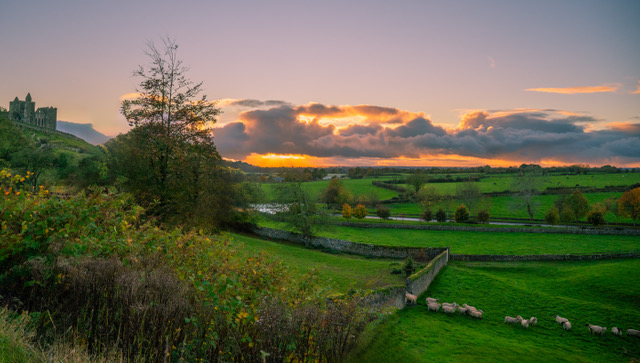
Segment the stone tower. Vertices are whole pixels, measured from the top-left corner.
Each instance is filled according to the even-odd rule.
[[[19,100],[17,96],[13,101],[10,102],[9,116],[13,121],[54,130],[56,129],[57,121],[57,109],[53,107],[46,107],[35,109],[35,102],[33,102],[30,93],[28,93],[24,101]]]

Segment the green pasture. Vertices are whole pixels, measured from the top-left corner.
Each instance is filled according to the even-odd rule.
[[[253,254],[264,252],[280,260],[289,267],[292,278],[302,278],[307,272],[316,271],[321,285],[327,286],[331,292],[346,292],[350,289],[372,289],[397,284],[403,284],[405,275],[390,273],[395,268],[399,268],[402,261],[387,259],[367,258],[359,256],[346,254],[333,254],[306,248],[298,244],[268,241],[239,234],[232,234],[232,243],[237,244],[239,253],[248,257]]]
[[[398,195],[397,192],[372,185],[372,181],[378,181],[383,180],[378,178],[365,178],[361,179],[342,179],[343,186],[354,196],[361,195],[368,195],[375,192],[380,200],[390,199]],[[329,184],[330,180],[319,180],[317,181],[305,182],[301,184],[303,189],[311,194],[312,197],[316,198],[320,198],[322,194]],[[261,183],[259,185],[263,192],[266,199],[269,200],[273,200],[276,196],[276,189],[278,184],[272,183]]]
[[[640,356],[640,338],[627,336],[617,337],[609,332],[614,325],[623,329],[640,328],[640,310],[637,305],[640,300],[640,259],[584,262],[468,263],[452,262],[441,271],[429,288],[419,299],[418,305],[409,307],[395,313],[382,322],[370,327],[361,346],[351,355],[351,361],[361,361],[472,362],[628,362]],[[447,302],[467,303],[484,311],[484,319],[478,320],[457,313],[452,316],[427,311],[424,300],[427,295]],[[538,317],[538,324],[528,329],[504,323],[504,317],[508,316]],[[608,327],[603,337],[590,335],[586,323]],[[566,331],[553,319],[556,314],[568,318],[572,324],[572,330]]]
[[[640,182],[640,173],[626,173],[604,174],[594,173],[585,175],[549,175],[541,177],[541,190],[545,190],[548,188],[565,188],[586,187],[604,188],[608,186],[630,186]],[[482,193],[511,191],[515,190],[513,186],[516,178],[516,175],[489,175],[476,182]],[[427,184],[435,187],[438,192],[447,195],[454,195],[456,191],[456,187],[462,184],[457,182],[449,183],[433,183]],[[406,184],[400,184],[408,189],[412,187]]]
[[[392,246],[425,247],[451,247],[451,253],[464,254],[487,254],[510,255],[545,254],[590,253],[617,252],[640,251],[640,238],[636,236],[564,234],[548,233],[497,232],[413,230],[382,228],[362,228],[342,226],[333,226],[329,229],[318,233],[320,236],[346,240],[363,243]],[[259,223],[267,227],[281,229],[287,229],[286,224],[266,220]]]

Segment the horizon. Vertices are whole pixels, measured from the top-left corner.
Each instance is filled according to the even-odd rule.
[[[138,80],[130,76],[135,68],[148,62],[143,50],[148,40],[160,45],[164,36],[175,39],[180,48],[178,54],[189,68],[188,79],[204,83],[205,93],[224,110],[215,126],[214,139],[222,156],[260,166],[380,166],[435,167],[510,166],[524,163],[545,166],[584,164],[640,168],[640,47],[639,2],[630,0],[517,3],[494,1],[376,3],[355,1],[306,4],[283,1],[269,3],[225,4],[191,1],[176,9],[154,1],[154,7],[120,1],[98,4],[73,2],[31,3],[9,0],[0,5],[0,31],[14,35],[0,38],[0,48],[5,49],[0,106],[31,93],[37,107],[57,107],[59,121],[91,125],[97,131],[112,137],[130,129],[119,111],[120,102],[135,93]]]

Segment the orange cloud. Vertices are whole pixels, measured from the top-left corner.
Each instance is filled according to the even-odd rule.
[[[129,100],[133,100],[139,98],[141,95],[142,94],[137,92],[133,92],[131,93],[127,93],[120,96],[120,101]]]
[[[640,79],[638,82],[638,86],[636,90],[631,92],[631,94],[640,94]]]
[[[610,92],[614,92],[618,90],[621,86],[620,84],[615,84],[611,85],[589,86],[578,87],[556,88],[535,88],[525,89],[525,91],[541,92],[546,93],[571,94],[593,93]]]
[[[265,167],[309,167],[326,166],[330,165],[323,162],[322,158],[315,157],[307,155],[295,154],[276,154],[272,153],[266,154],[262,154],[252,153],[243,160],[250,164]]]

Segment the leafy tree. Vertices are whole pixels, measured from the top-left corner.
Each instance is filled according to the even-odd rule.
[[[421,216],[421,219],[427,222],[431,221],[433,219],[433,215],[432,212],[428,206],[424,211]]]
[[[478,212],[477,217],[477,221],[480,223],[484,224],[488,223],[490,217],[490,213],[486,210],[482,210]]]
[[[417,172],[413,174],[412,174],[407,177],[407,184],[411,185],[414,189],[414,190],[417,194],[418,192],[423,185],[424,184],[428,181],[429,177],[425,174],[421,172]]]
[[[292,183],[283,183],[278,185],[277,190],[277,195],[278,202],[288,206],[287,210],[282,213],[285,222],[292,226],[296,231],[300,233],[306,238],[310,238],[318,231],[325,228],[328,224],[328,216],[325,210],[318,210],[316,202],[307,192],[302,189],[300,181]]]
[[[573,211],[575,215],[575,220],[578,220],[584,217],[588,213],[589,209],[589,205],[588,200],[584,196],[579,190],[575,190],[572,194],[567,200],[567,204]]]
[[[618,223],[618,219],[620,214],[620,210],[618,204],[618,199],[612,197],[605,200],[604,201],[605,212],[603,213],[610,213],[614,215],[616,224]]]
[[[376,215],[384,221],[385,221],[390,218],[391,214],[391,212],[389,208],[381,205],[377,207],[376,211]]]
[[[12,157],[24,149],[31,147],[31,143],[24,135],[17,126],[14,125],[13,121],[9,120],[7,113],[0,113],[0,162],[4,161],[7,165],[11,164]]]
[[[640,215],[640,187],[639,187],[623,193],[621,197],[618,202],[619,208],[619,214],[632,218],[635,227],[636,220]]]
[[[553,225],[557,225],[559,221],[559,211],[557,207],[553,207],[549,209],[549,210],[545,215],[545,220],[548,224]]]
[[[351,205],[349,205],[348,203],[344,203],[342,209],[342,217],[348,220],[352,217],[353,213]]]
[[[334,208],[340,205],[348,202],[351,197],[350,193],[343,187],[342,181],[338,178],[332,178],[329,183],[327,187],[324,191],[322,197],[322,201],[327,204],[327,207]]]
[[[172,39],[165,39],[160,50],[151,42],[147,44],[146,54],[149,58],[149,64],[138,68],[133,74],[141,79],[136,98],[124,100],[120,110],[133,128],[129,133],[120,136],[106,145],[111,157],[110,164],[114,171],[112,178],[122,175],[124,185],[144,206],[152,206],[151,212],[163,217],[186,221],[202,218],[208,223],[219,225],[233,222],[237,216],[234,212],[234,205],[246,203],[238,194],[234,183],[238,181],[237,173],[224,166],[213,142],[212,127],[220,111],[214,102],[207,101],[206,95],[198,97],[202,90],[202,83],[194,83],[185,76],[187,69],[177,55],[178,46]]]
[[[355,208],[353,213],[354,217],[358,218],[359,219],[364,219],[367,215],[368,214],[367,210],[365,206],[361,204],[358,204]]]
[[[564,205],[560,211],[559,216],[559,221],[564,224],[567,225],[576,219],[576,215],[572,208],[568,205]]]
[[[587,221],[594,226],[597,227],[604,224],[605,222],[604,215],[601,210],[592,209],[587,215]]]
[[[411,257],[407,257],[404,262],[402,266],[402,269],[405,273],[407,277],[414,273],[416,269],[416,265],[414,261]]]
[[[454,219],[456,223],[462,223],[466,222],[469,218],[469,213],[467,209],[464,204],[461,204],[456,210],[454,215]]]
[[[541,177],[539,173],[530,171],[522,174],[516,178],[513,188],[517,193],[517,199],[520,205],[525,208],[529,217],[532,221],[538,206],[538,204],[535,199],[538,195],[541,184]]]
[[[442,199],[442,196],[438,192],[434,186],[430,185],[423,185],[416,194],[417,198],[422,206],[429,209]]]
[[[479,202],[482,197],[482,194],[479,187],[476,183],[470,182],[466,182],[460,183],[456,186],[456,198],[464,204],[464,205],[468,206],[468,210],[472,211],[474,206]]]
[[[447,217],[446,213],[443,209],[439,209],[436,213],[435,218],[438,222],[445,222],[447,221]]]

